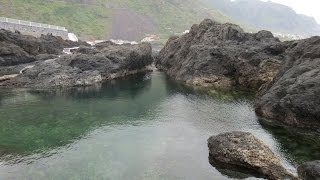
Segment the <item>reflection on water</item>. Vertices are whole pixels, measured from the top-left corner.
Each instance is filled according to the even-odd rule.
[[[269,131],[279,143],[280,148],[281,150],[289,161],[296,165],[300,163],[308,161],[317,160],[320,158],[320,137],[319,133],[311,132],[288,127],[282,128],[268,121],[261,119],[260,122],[263,128]]]
[[[224,132],[236,130],[251,132],[270,146],[273,151],[282,159],[287,168],[293,169],[289,162],[295,162],[306,157],[315,158],[320,155],[309,156],[304,149],[309,146],[296,146],[295,149],[301,149],[301,154],[297,155],[291,151],[286,151],[287,143],[293,143],[281,139],[291,138],[285,134],[278,137],[279,128],[271,129],[260,125],[254,112],[252,99],[250,95],[237,92],[228,93],[224,92],[193,90],[180,85],[167,79],[162,73],[156,72],[151,74],[138,76],[91,87],[65,90],[40,91],[22,90],[2,91],[0,97],[0,179],[131,179],[228,179],[208,163],[208,151],[206,141],[209,136]],[[292,153],[288,162],[287,156]]]

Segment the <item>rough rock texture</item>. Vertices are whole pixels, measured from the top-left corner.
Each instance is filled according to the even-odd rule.
[[[35,56],[36,61],[35,61],[28,63],[24,63],[16,65],[8,66],[0,66],[0,76],[6,75],[19,74],[21,70],[22,70],[27,67],[33,65],[38,61],[42,61],[50,59],[58,58],[58,55],[50,54],[42,54]],[[18,62],[23,62],[21,61],[20,61]]]
[[[273,82],[269,84],[258,93],[258,98],[256,102],[256,111],[258,115],[268,118],[277,120],[291,126],[311,128],[319,130],[320,126],[320,37],[314,37],[303,40],[290,42],[287,51],[285,62]]]
[[[105,80],[113,79],[146,70],[146,66],[150,65],[153,61],[151,53],[152,53],[151,46],[150,44],[146,43],[135,45],[131,45],[127,44],[123,45],[117,45],[110,42],[102,48],[90,48],[82,47],[77,50],[74,54],[62,56],[59,58],[38,62],[30,68],[26,69],[23,73],[18,75],[16,78],[0,83],[0,86],[13,87],[28,87],[37,88],[60,87],[81,86],[90,85]]]
[[[2,29],[0,31],[0,66],[9,66],[32,62],[38,60],[36,55],[45,54],[53,54],[57,55],[62,53],[63,48],[68,47],[72,47],[82,45],[88,46],[88,44],[81,42],[75,42],[64,40],[60,37],[56,37],[51,35],[43,35],[39,38],[33,37],[34,36],[23,35],[18,32],[13,32]]]
[[[185,82],[192,85],[196,85],[208,87],[223,88],[230,88],[236,86],[253,89],[259,89],[261,85],[272,81],[277,73],[283,59],[286,48],[286,43],[282,43],[268,31],[261,31],[255,34],[245,33],[239,26],[231,24],[222,24],[206,19],[198,25],[193,25],[190,32],[180,37],[173,37],[169,39],[165,46],[160,52],[156,59],[155,63],[158,68],[164,71],[170,76],[177,80]]]
[[[278,120],[280,122],[292,126],[317,129],[319,131],[320,122],[320,37],[314,37],[304,40],[281,42],[268,31],[261,31],[257,33],[246,33],[238,26],[231,24],[222,24],[206,19],[198,25],[193,25],[190,32],[180,37],[174,37],[170,38],[165,46],[160,52],[156,59],[155,63],[158,68],[164,71],[174,79],[185,82],[192,85],[228,89],[234,87],[239,87],[257,91],[258,89],[258,94],[256,104],[256,111],[258,115],[266,118]]]
[[[317,161],[307,162],[303,164],[298,167],[298,171],[299,177],[303,180],[320,180],[320,160]]]
[[[233,168],[237,169],[241,171],[251,172],[256,175],[260,177],[265,177],[269,179],[295,179],[295,177],[286,171],[282,166],[280,161],[274,154],[266,145],[249,133],[241,132],[232,132],[223,134],[213,136],[208,139],[209,155],[209,159],[210,163],[214,166],[224,166],[228,168]]]

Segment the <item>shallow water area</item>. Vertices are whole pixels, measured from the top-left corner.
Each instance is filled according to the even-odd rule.
[[[289,170],[294,171],[294,166],[301,160],[320,158],[319,144],[312,135],[309,142],[299,142],[288,132],[278,127],[261,124],[254,112],[253,103],[253,98],[238,93],[202,92],[190,89],[168,79],[163,73],[155,71],[149,74],[135,76],[120,80],[85,88],[77,88],[66,90],[37,91],[33,90],[0,90],[0,179],[131,179],[230,179],[227,175],[222,174],[208,163],[208,156],[207,139],[212,135],[230,131],[244,131],[251,132],[268,145],[282,160],[284,164]],[[296,144],[293,149],[288,145]]]

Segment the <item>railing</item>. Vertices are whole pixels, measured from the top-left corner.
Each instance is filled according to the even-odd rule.
[[[45,28],[59,30],[66,31],[68,30],[64,27],[52,25],[47,24],[39,23],[28,21],[26,21],[14,19],[2,17],[0,17],[0,22],[5,22],[15,24],[30,26],[35,27]]]

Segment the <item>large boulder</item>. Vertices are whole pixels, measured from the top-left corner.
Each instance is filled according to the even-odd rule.
[[[206,19],[198,25],[193,25],[190,32],[180,37],[173,37],[169,39],[165,46],[160,52],[155,61],[156,67],[164,71],[174,79],[185,82],[188,84],[201,86],[228,89],[237,86],[258,90],[263,84],[271,82],[277,73],[284,57],[284,53],[288,44],[280,42],[278,38],[273,37],[272,33],[265,31],[261,31],[257,33],[245,33],[239,26],[232,24],[221,24],[212,20]]]
[[[290,42],[287,51],[285,62],[273,81],[260,90],[256,103],[256,110],[257,114],[263,117],[270,118],[291,126],[309,128],[319,130],[320,126],[320,49],[320,37],[313,37],[308,39]]]
[[[20,47],[14,44],[6,42],[1,42],[0,40],[0,66],[9,66],[21,64],[28,63],[36,61],[36,58],[33,56],[29,54]]]
[[[89,46],[89,44],[80,41],[78,42],[73,42],[68,40],[64,40],[60,37],[49,35],[43,35],[38,38],[31,36],[27,35],[23,35],[18,32],[12,32],[7,30],[1,29],[0,32],[0,66],[9,66],[32,62],[37,60],[36,56],[42,54],[53,54],[58,55],[63,53],[63,49],[67,47],[73,47],[82,45],[83,46]]]
[[[268,31],[261,31],[257,33],[245,33],[239,26],[231,24],[223,24],[207,19],[197,25],[193,25],[189,33],[185,34],[180,37],[174,37],[170,38],[155,60],[156,67],[164,71],[175,80],[179,80],[191,85],[218,88],[229,89],[235,87],[246,88],[257,92],[256,111],[259,116],[276,120],[287,125],[298,127],[311,128],[319,130],[320,122],[320,37],[314,37],[303,40],[281,42]]]
[[[37,88],[60,87],[85,86],[94,84],[101,81],[113,79],[136,73],[142,71],[146,71],[148,66],[153,62],[151,46],[150,44],[146,43],[135,45],[131,45],[127,44],[123,45],[118,45],[110,42],[109,45],[101,49],[93,48],[81,47],[73,55],[65,55],[58,58],[39,62],[24,71],[16,77],[10,80],[0,83],[0,86],[15,87],[28,87]]]
[[[253,136],[252,134],[244,132],[230,132],[211,137],[208,139],[209,155],[209,159],[210,163],[218,169],[223,168],[228,168],[240,171],[254,175],[258,177],[265,177],[269,179],[277,180],[292,179],[296,179],[294,176],[287,172],[285,168],[281,164],[280,160],[274,154],[265,144]]]
[[[320,180],[320,160],[318,160],[316,161],[308,162],[304,163],[298,167],[298,171],[299,177],[303,180]]]

